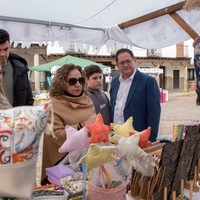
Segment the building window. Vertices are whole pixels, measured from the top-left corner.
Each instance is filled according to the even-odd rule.
[[[194,71],[194,69],[188,69],[188,81],[192,81],[195,80]]]

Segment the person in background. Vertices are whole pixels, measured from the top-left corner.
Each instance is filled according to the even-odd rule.
[[[4,71],[3,73],[1,62],[0,65],[0,109],[3,109],[1,110],[5,109],[12,108],[12,107],[8,101],[5,95],[4,89],[3,86],[3,77]]]
[[[193,43],[194,51],[194,63],[196,78],[196,92],[197,96],[196,101],[196,105],[200,105],[200,36],[197,36],[194,41]]]
[[[45,172],[45,168],[54,166],[61,162],[65,158],[67,154],[65,153],[59,153],[58,149],[60,148],[67,138],[66,137],[65,125],[69,125],[77,129],[81,129],[84,125],[88,125],[94,123],[96,118],[95,110],[94,105],[91,99],[86,95],[85,90],[85,80],[84,73],[81,67],[70,64],[66,64],[57,70],[55,77],[53,78],[52,85],[50,88],[50,98],[52,103],[53,109],[53,116],[52,118],[50,112],[49,124],[53,118],[53,132],[57,138],[54,138],[50,135],[44,134],[43,147],[42,173],[42,179],[41,184],[43,185],[49,182],[48,181]]]
[[[8,99],[10,104],[14,107],[16,106],[29,105],[33,105],[34,102],[31,88],[27,72],[29,71],[27,61],[23,58],[15,54],[11,53],[10,52],[10,37],[9,33],[5,30],[4,29],[0,29],[0,61],[2,64],[2,69],[4,72],[3,82],[4,84],[5,93]]]
[[[158,86],[156,80],[152,77],[139,71],[136,67],[136,60],[134,56],[132,51],[128,49],[122,48],[117,51],[115,56],[116,60],[117,66],[120,72],[120,74],[113,79],[111,83],[110,95],[111,109],[111,117],[113,122],[117,124],[123,124],[129,117],[133,116],[133,125],[134,129],[138,131],[142,131],[146,129],[150,126],[151,128],[151,134],[149,139],[151,142],[156,141],[159,126],[161,109],[160,104],[160,94]]]
[[[88,88],[88,95],[92,100],[94,104],[97,115],[99,113],[102,115],[104,122],[106,125],[110,125],[111,121],[110,114],[110,103],[108,98],[106,94],[102,91],[101,90],[103,78],[103,74],[101,69],[99,66],[95,65],[92,65],[85,67],[84,70],[86,74],[86,80]]]

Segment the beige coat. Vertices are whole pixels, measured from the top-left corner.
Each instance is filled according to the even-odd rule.
[[[0,109],[2,110],[12,108],[12,107],[5,96],[0,92]]]
[[[62,144],[63,144],[66,139],[66,135],[65,128],[66,125],[70,125],[76,128],[78,128],[79,123],[82,123],[86,121],[91,115],[95,113],[95,109],[93,103],[89,97],[84,94],[82,96],[78,97],[71,97],[64,95],[59,96],[51,98],[53,107],[54,117],[54,123],[53,128],[55,136],[56,134],[57,139],[56,139],[49,135],[45,134],[44,133],[43,150],[42,173],[42,180],[46,177],[45,172],[45,168],[53,166],[61,160],[66,154],[67,153],[59,153],[58,150]],[[50,118],[49,121],[50,123]]]

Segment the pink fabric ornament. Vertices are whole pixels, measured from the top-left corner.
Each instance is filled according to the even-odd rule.
[[[81,130],[78,130],[72,127],[73,126],[66,125],[65,129],[66,131],[66,140],[63,144],[59,149],[59,153],[69,152],[68,154],[69,158],[69,162],[71,163],[76,162],[81,153],[88,145],[88,133],[87,129],[83,127]]]

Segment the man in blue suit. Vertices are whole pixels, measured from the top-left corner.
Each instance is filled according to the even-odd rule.
[[[129,117],[133,116],[133,125],[134,129],[138,131],[142,131],[146,129],[150,126],[151,130],[150,141],[156,141],[157,136],[159,127],[160,115],[161,111],[160,102],[160,94],[159,89],[157,83],[155,79],[149,75],[143,73],[138,70],[135,65],[135,58],[131,50],[123,48],[116,51],[116,60],[117,66],[121,74],[112,79],[110,92],[111,112],[112,122],[118,124],[123,124]]]

